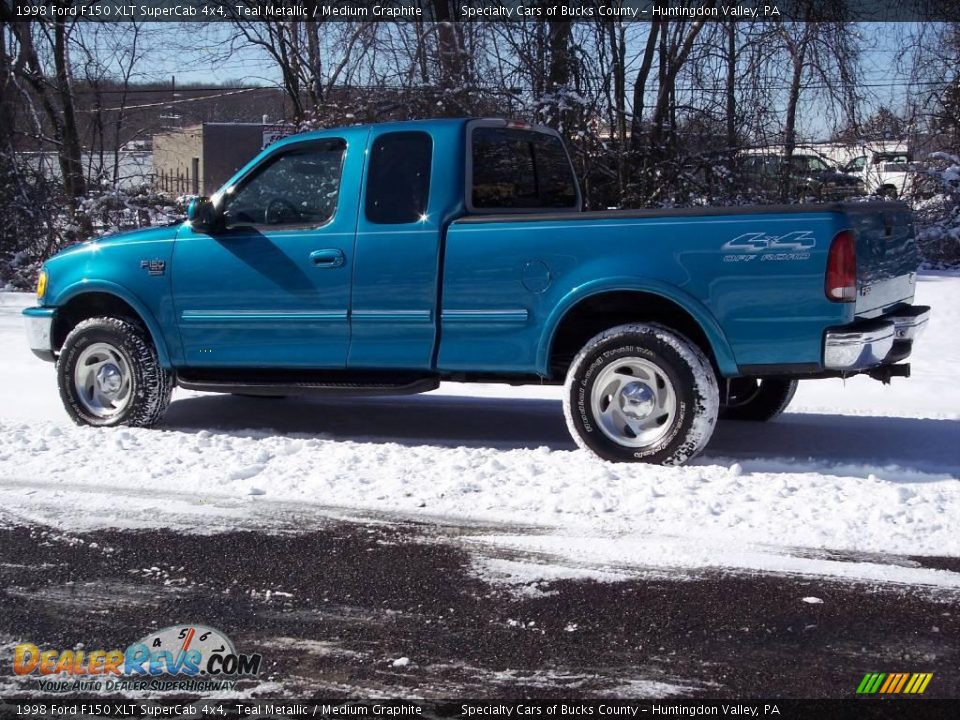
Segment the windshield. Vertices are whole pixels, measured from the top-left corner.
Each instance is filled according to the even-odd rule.
[[[796,172],[804,173],[811,172],[819,172],[831,170],[830,166],[816,156],[794,155],[791,159],[791,168]]]

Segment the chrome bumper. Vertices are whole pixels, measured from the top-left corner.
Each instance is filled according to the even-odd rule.
[[[35,308],[27,308],[23,313],[28,345],[35,355],[47,361],[54,361],[55,357],[52,345],[52,328],[54,317],[53,309]]]
[[[930,315],[930,307],[912,306],[881,318],[827,331],[824,341],[824,365],[827,369],[844,371],[865,369],[889,362],[898,362],[910,354],[910,344],[926,326]],[[898,352],[894,350],[894,343],[904,343],[899,347],[907,349]]]
[[[930,308],[925,306],[913,306],[900,312],[892,317],[895,327],[895,338],[897,341],[908,340],[912,340],[919,336],[925,328],[928,322],[930,315]]]

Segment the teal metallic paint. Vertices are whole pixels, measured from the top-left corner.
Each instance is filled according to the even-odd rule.
[[[361,184],[368,128],[350,128],[341,131],[311,134],[272,146],[260,156],[262,160],[293,146],[332,136],[346,141],[337,206],[332,218],[320,227],[274,228],[263,225],[201,233],[185,223],[179,232],[172,265],[172,288],[186,365],[198,367],[239,367],[251,365],[278,368],[344,368],[350,344],[349,312],[357,214],[356,190]],[[252,162],[227,185],[236,185],[258,165]]]
[[[780,364],[818,361],[823,327],[851,320],[849,308],[826,302],[822,291],[827,251],[833,236],[841,229],[842,217],[834,212],[803,214],[803,228],[812,230],[817,240],[807,259],[768,262],[758,259],[743,263],[724,261],[723,243],[749,232],[784,233],[798,226],[798,216],[791,214],[752,214],[742,216],[646,219],[586,219],[573,223],[560,219],[538,222],[506,220],[489,224],[453,223],[447,234],[440,369],[498,371],[547,374],[552,338],[566,311],[582,299],[599,292],[631,290],[656,294],[676,303],[694,317],[710,341],[721,372],[735,376],[739,364]],[[450,311],[489,311],[524,308],[530,313],[526,327],[491,320],[484,328],[449,316]],[[552,282],[544,292],[532,292],[523,285],[522,268],[532,261],[548,266]]]
[[[84,293],[99,292],[110,294],[129,304],[140,316],[155,342],[161,364],[166,367],[173,367],[181,361],[179,353],[180,346],[173,310],[169,279],[170,259],[177,230],[177,226],[166,226],[123,233],[76,245],[49,259],[45,264],[49,279],[44,301],[45,306],[60,307]],[[159,260],[165,262],[167,270],[163,275],[152,275],[139,267],[142,260]]]
[[[400,130],[413,131],[428,129],[433,139],[429,202],[423,217],[411,223],[377,224],[366,219],[366,182],[361,185],[353,268],[351,310],[354,318],[348,363],[351,368],[402,368],[428,371],[432,369],[434,350],[437,340],[435,313],[437,301],[442,238],[449,211],[462,203],[463,121],[446,121],[426,126],[419,123],[388,124],[372,128],[368,144],[368,152],[380,135]]]

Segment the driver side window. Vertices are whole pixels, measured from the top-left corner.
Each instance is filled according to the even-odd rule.
[[[269,160],[233,192],[226,197],[224,212],[227,228],[247,226],[316,226],[324,224],[332,218],[337,208],[343,159],[346,145],[342,139],[330,139],[296,145],[286,152],[282,151]]]

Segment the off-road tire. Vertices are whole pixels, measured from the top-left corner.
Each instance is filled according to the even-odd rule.
[[[574,359],[568,371],[564,388],[563,405],[568,428],[577,445],[611,462],[640,462],[679,466],[703,451],[712,434],[718,417],[719,395],[716,375],[709,361],[696,345],[676,331],[656,323],[622,325],[606,330],[591,339]],[[645,447],[632,447],[615,441],[601,428],[593,402],[595,386],[604,376],[604,369],[636,361],[654,367],[670,385],[675,400],[672,418],[663,424],[665,434]],[[603,396],[603,388],[597,387],[596,394]]]
[[[111,317],[98,317],[85,320],[77,324],[65,340],[56,365],[59,391],[66,410],[71,419],[79,425],[110,426],[123,425],[141,427],[153,426],[161,420],[169,404],[174,384],[172,373],[160,365],[156,349],[147,331],[135,322]],[[100,417],[90,412],[78,398],[74,377],[76,364],[84,350],[94,343],[106,343],[116,350],[126,362],[130,370],[130,398],[123,410],[108,418]]]
[[[797,379],[785,378],[738,378],[733,380],[731,390],[740,393],[739,400],[735,395],[730,398],[731,402],[722,406],[720,410],[720,419],[733,420],[763,422],[773,420],[783,412],[794,397],[798,384]],[[753,388],[743,386],[752,382],[758,384]],[[737,382],[742,386],[737,389]]]

